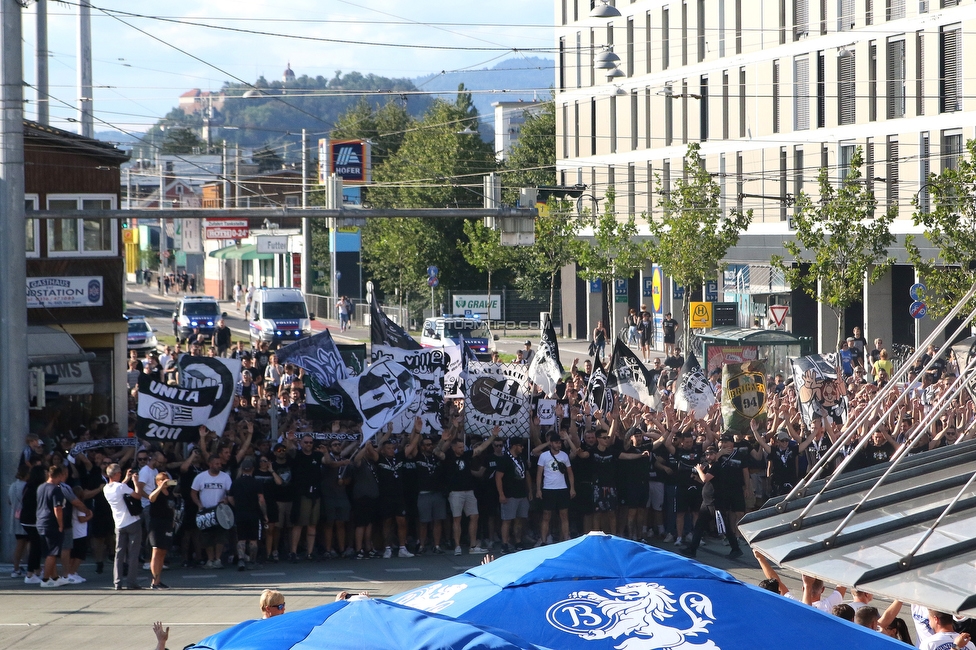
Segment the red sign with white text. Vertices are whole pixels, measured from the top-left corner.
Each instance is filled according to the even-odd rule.
[[[231,219],[207,219],[205,226],[205,239],[227,240],[232,239],[243,239],[249,237],[249,225],[247,220]]]

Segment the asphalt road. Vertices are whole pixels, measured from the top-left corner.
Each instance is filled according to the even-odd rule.
[[[221,570],[171,568],[164,572],[163,581],[172,588],[167,591],[113,591],[110,565],[102,575],[95,575],[93,562],[83,565],[80,574],[89,579],[85,584],[46,590],[9,577],[10,564],[0,566],[0,648],[7,650],[44,650],[60,648],[75,650],[102,650],[121,647],[134,649],[155,647],[151,624],[158,619],[171,628],[168,648],[175,650],[247,619],[259,617],[258,602],[260,592],[267,587],[281,590],[286,598],[287,612],[332,603],[339,591],[357,592],[368,590],[373,597],[384,597],[453,575],[479,564],[483,556],[466,554],[460,557],[427,555],[409,559],[341,560],[269,564],[242,573],[231,567]],[[755,560],[747,556],[733,562],[723,558],[728,549],[717,540],[699,550],[699,561],[728,570],[741,579],[755,584],[762,578]],[[141,571],[141,585],[149,584],[149,571]],[[798,581],[789,581],[793,589],[799,589]]]

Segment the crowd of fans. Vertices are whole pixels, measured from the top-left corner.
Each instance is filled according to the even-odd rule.
[[[465,427],[464,400],[444,401],[441,434],[422,435],[419,422],[409,431],[388,430],[363,445],[355,422],[318,423],[305,417],[303,370],[279,361],[265,343],[253,350],[240,341],[225,353],[243,362],[234,409],[223,433],[202,428],[193,443],[122,442],[75,453],[76,444],[126,436],[115,423],[95,420],[87,426],[55,426],[41,435],[28,435],[17,482],[9,490],[20,516],[14,574],[20,576],[26,554],[26,583],[83,582],[77,567],[91,552],[98,572],[116,547],[116,588],[136,588],[139,564],[150,571],[156,588],[167,557],[188,567],[245,568],[256,562],[409,557],[423,553],[505,552],[548,543],[593,529],[676,547],[693,557],[701,544],[722,544],[712,536],[716,510],[725,516],[730,558],[741,556],[735,525],[743,513],[790,489],[828,450],[843,426],[826,417],[804,425],[793,384],[778,373],[767,382],[767,420],[740,431],[724,431],[718,403],[702,419],[674,409],[674,381],[683,362],[679,349],[649,364],[657,389],[657,409],[620,395],[608,413],[594,408],[584,394],[592,364],[575,362],[556,390],[556,425],[543,425],[534,411],[527,437],[500,430],[481,432]],[[914,373],[898,390],[912,393],[881,425],[850,465],[851,470],[889,461],[958,370],[950,356],[925,373]],[[869,373],[863,360],[887,357],[877,340],[876,349],[843,354],[849,420],[858,416],[891,375],[887,365]],[[962,397],[911,446],[914,454],[973,437],[976,404]],[[177,360],[184,353],[178,345],[130,359],[130,374],[147,373],[166,383],[179,382]],[[105,496],[114,482],[143,500],[137,528]],[[236,525],[198,527],[196,515],[229,505]],[[188,355],[218,354],[204,339],[191,339]],[[63,534],[58,545],[49,516],[58,507]],[[879,409],[864,420],[864,433],[882,416]],[[719,392],[720,375],[711,375],[710,388]],[[130,391],[133,414],[138,392]],[[544,395],[534,390],[533,405]]]

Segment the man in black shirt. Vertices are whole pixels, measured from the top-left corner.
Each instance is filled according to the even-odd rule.
[[[676,528],[677,534],[676,545],[683,541],[689,543],[693,534],[689,530],[685,535],[685,522],[687,514],[691,513],[693,525],[697,520],[702,498],[701,491],[701,484],[697,479],[696,466],[701,463],[702,453],[701,445],[696,444],[693,431],[687,430],[680,434],[677,447],[667,437],[664,444],[672,458],[668,464],[675,467],[674,478],[676,489]]]
[[[405,459],[403,452],[398,452],[388,432],[379,438],[379,458],[375,464],[377,481],[379,486],[379,518],[382,522],[384,539],[386,543],[383,558],[389,560],[392,556],[392,549],[390,541],[393,536],[393,524],[396,524],[396,540],[399,544],[398,557],[409,558],[415,556],[406,549],[407,530],[406,507],[404,499],[403,466]]]
[[[263,534],[268,522],[266,503],[262,485],[254,476],[255,464],[252,457],[246,457],[241,465],[241,475],[234,481],[228,494],[228,501],[234,509],[238,543],[237,544],[238,571],[246,570],[246,562],[254,562],[257,557],[258,542],[263,539]]]
[[[312,560],[317,525],[320,517],[320,498],[322,454],[313,450],[313,437],[305,433],[301,440],[301,448],[291,460],[292,474],[292,485],[294,497],[290,560],[294,563],[298,562],[297,553],[298,545],[303,527],[307,527],[306,538],[306,558]]]
[[[64,518],[64,496],[60,485],[65,475],[64,467],[55,465],[48,469],[46,482],[36,488],[36,525],[41,544],[41,553],[44,558],[44,580],[40,587],[56,587],[68,584],[67,580],[58,576],[56,562],[61,553],[61,545],[65,525],[71,525],[70,519],[66,522]]]
[[[462,554],[460,542],[461,530],[461,518],[465,515],[469,517],[468,526],[470,548],[468,553],[475,554],[488,552],[479,545],[477,537],[478,517],[477,501],[474,493],[475,479],[484,475],[484,468],[473,470],[473,458],[487,448],[498,434],[497,426],[491,436],[476,449],[464,451],[464,441],[457,432],[447,433],[435,450],[435,454],[442,460],[449,503],[453,519],[453,531],[456,557]],[[449,448],[445,452],[441,447],[454,436]]]
[[[434,443],[432,439],[422,436],[415,430],[405,450],[406,457],[413,460],[416,468],[418,493],[417,498],[418,522],[418,555],[426,551],[428,527],[432,523],[432,553],[442,554],[441,541],[443,529],[443,520],[447,518],[447,508],[441,472],[441,463],[434,451]]]
[[[676,342],[676,333],[678,326],[678,322],[673,318],[670,312],[666,314],[662,324],[663,340],[665,348],[665,353],[669,356],[678,356],[679,351],[675,344]]]
[[[695,557],[703,535],[711,520],[715,519],[718,526],[719,520],[716,516],[717,510],[721,515],[721,523],[720,532],[724,532],[731,549],[727,557],[731,559],[741,557],[742,553],[729,518],[730,513],[722,507],[728,503],[719,496],[719,492],[734,481],[734,477],[728,474],[742,470],[720,463],[718,449],[712,445],[705,450],[705,462],[697,465],[695,469],[698,477],[703,485],[700,512],[695,525],[693,538],[683,553],[689,557]]]
[[[508,449],[497,463],[494,470],[494,483],[500,504],[502,552],[506,553],[513,550],[510,544],[510,532],[514,520],[514,550],[522,550],[522,539],[524,523],[527,519],[532,491],[530,473],[527,469],[523,455],[525,450],[525,440],[519,437],[510,439]]]

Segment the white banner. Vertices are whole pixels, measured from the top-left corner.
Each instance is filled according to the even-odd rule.
[[[423,422],[422,434],[440,433],[442,429],[441,415],[444,399],[444,379],[448,362],[446,350],[439,348],[427,348],[420,350],[407,350],[385,345],[373,344],[372,349],[372,362],[393,361],[404,367],[412,373],[415,384],[415,394],[411,402],[403,412],[393,419],[393,434],[405,433],[413,430],[415,418],[419,416]]]
[[[104,289],[102,276],[74,276],[72,277],[27,277],[26,287],[28,308],[52,308],[95,307],[102,306]]]
[[[447,356],[447,368],[444,381],[444,397],[450,399],[459,399],[464,397],[464,382],[462,377],[464,352],[460,346],[456,344],[448,344],[443,347]]]
[[[477,295],[462,295],[454,294],[452,303],[454,315],[466,315],[468,311],[473,315],[480,315],[492,320],[501,320],[500,295],[496,294],[488,295],[483,294]]]
[[[464,411],[467,431],[488,434],[496,426],[501,427],[501,437],[524,436],[529,435],[530,407],[528,388],[527,367],[523,365],[490,363],[471,361],[468,364],[468,375],[466,381],[468,387]]]

